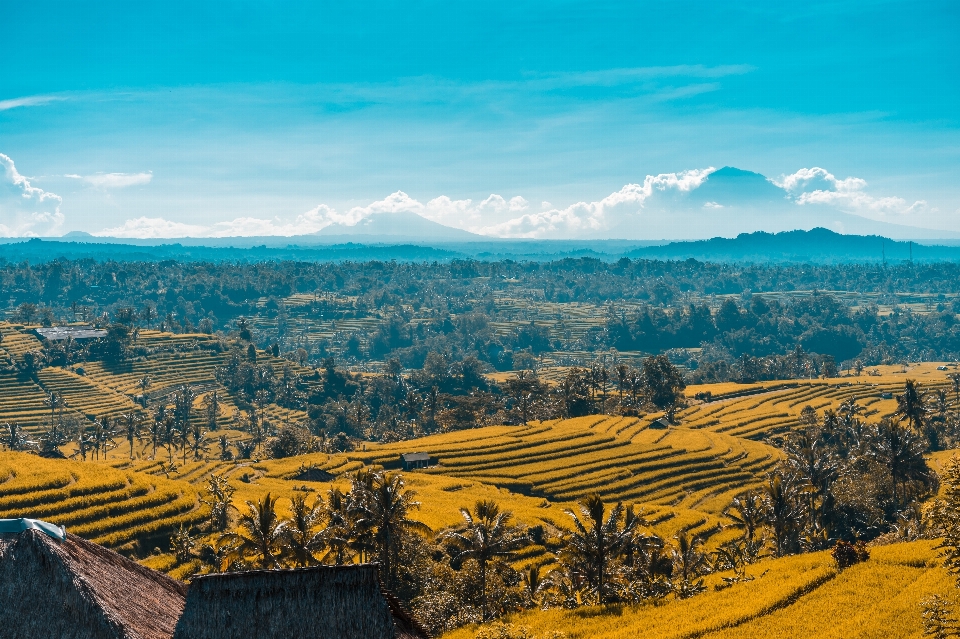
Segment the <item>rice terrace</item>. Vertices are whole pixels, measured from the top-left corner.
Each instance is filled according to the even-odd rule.
[[[944,1],[744,2],[390,2],[35,1],[3,4],[0,17],[0,639],[960,639],[960,3]]]

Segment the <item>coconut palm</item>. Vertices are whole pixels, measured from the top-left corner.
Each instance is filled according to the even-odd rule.
[[[284,557],[289,550],[286,532],[289,522],[280,518],[276,510],[276,499],[268,492],[265,497],[255,503],[247,501],[248,512],[240,516],[239,521],[238,532],[225,535],[226,539],[235,543],[236,553],[241,560],[251,560],[259,567],[265,569],[280,568]]]
[[[675,538],[677,542],[671,553],[673,559],[674,573],[679,581],[676,585],[676,593],[679,598],[687,598],[704,590],[702,579],[695,580],[705,572],[709,570],[708,557],[705,553],[701,552],[702,540],[696,536],[691,537],[684,531],[678,534]]]
[[[123,416],[123,432],[129,444],[129,451],[130,459],[134,459],[134,444],[135,440],[142,441],[142,434],[143,430],[142,421],[142,416],[137,412],[131,412]]]
[[[312,504],[307,502],[306,495],[297,495],[292,498],[291,515],[286,530],[287,540],[290,555],[296,567],[304,567],[317,564],[315,553],[322,549],[324,544],[323,533],[317,529],[322,519],[323,511],[323,499],[318,496]]]
[[[357,522],[358,527],[372,529],[374,542],[383,577],[389,588],[395,584],[398,558],[404,535],[411,532],[431,534],[431,530],[426,524],[409,518],[410,511],[418,509],[421,504],[414,500],[416,493],[410,490],[404,490],[402,475],[380,472],[370,474],[357,484],[353,492],[362,492],[359,515]]]
[[[906,380],[903,394],[897,396],[897,408],[894,414],[899,421],[906,421],[915,432],[930,436],[926,429],[929,410],[926,400],[926,395],[915,380]],[[933,446],[936,442],[934,436],[930,442]]]
[[[803,507],[793,478],[777,472],[769,477],[768,481],[763,487],[766,510],[765,518],[770,528],[776,556],[780,557],[795,551],[804,515]]]
[[[633,530],[640,518],[632,518],[620,528],[620,522],[624,514],[624,507],[620,502],[611,510],[609,516],[605,518],[606,506],[598,494],[594,493],[578,502],[579,515],[571,510],[564,511],[573,519],[575,529],[568,542],[568,552],[573,563],[583,572],[590,587],[596,593],[600,603],[607,601],[610,588],[609,576],[611,563],[621,554],[632,536]]]
[[[899,506],[903,500],[903,490],[898,491],[898,486],[902,488],[909,482],[916,481],[928,482],[932,474],[924,458],[924,448],[921,434],[906,428],[886,418],[878,424],[871,440],[871,455],[889,470],[892,484],[894,502]]]
[[[731,527],[742,529],[744,540],[749,543],[753,542],[757,532],[763,526],[765,514],[765,505],[762,497],[754,492],[748,492],[734,498],[723,514],[732,521]]]
[[[472,512],[464,507],[460,511],[465,523],[462,529],[450,532],[446,536],[459,551],[453,558],[458,562],[468,559],[473,559],[478,563],[481,595],[481,609],[484,620],[488,618],[487,584],[486,577],[488,564],[493,561],[510,558],[519,547],[526,543],[527,539],[516,527],[511,525],[512,514],[508,511],[501,511],[497,503],[491,500],[478,500]]]
[[[351,543],[354,529],[349,501],[349,497],[338,488],[333,487],[327,494],[327,498],[321,507],[322,518],[328,523],[321,534],[321,539],[328,550],[321,560],[324,563],[332,563],[336,565],[341,565],[349,561],[352,556]]]

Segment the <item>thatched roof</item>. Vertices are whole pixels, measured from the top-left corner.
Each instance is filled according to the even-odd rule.
[[[402,608],[397,600],[382,591],[376,565],[352,565],[348,566],[327,566],[290,570],[258,571],[200,576],[194,579],[190,587],[185,608],[173,639],[291,639],[424,639],[427,635]]]
[[[56,637],[60,639],[170,639],[184,605],[187,586],[97,545],[68,534],[65,540],[59,541],[36,529],[29,529],[19,533],[0,535],[0,617],[0,629],[16,631],[17,636]]]

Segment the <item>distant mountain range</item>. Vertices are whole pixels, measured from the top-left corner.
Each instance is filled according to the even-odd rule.
[[[776,233],[756,232],[729,238],[663,243],[644,241],[607,240],[502,240],[485,238],[463,241],[421,239],[414,242],[359,241],[319,244],[312,237],[290,238],[238,238],[203,240],[195,239],[171,241],[97,238],[75,234],[71,238],[39,239],[0,239],[0,261],[47,261],[60,258],[128,261],[177,259],[187,261],[223,261],[297,260],[319,262],[387,260],[408,261],[448,261],[456,259],[538,261],[585,258],[613,261],[623,258],[673,260],[693,259],[718,262],[869,263],[915,261],[960,261],[960,240],[900,241],[880,236],[842,235],[821,227],[808,231],[798,230]]]

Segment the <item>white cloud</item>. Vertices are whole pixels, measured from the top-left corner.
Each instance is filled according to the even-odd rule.
[[[68,174],[63,177],[74,179],[78,179],[97,188],[110,189],[141,185],[150,183],[152,179],[152,172],[142,172],[138,173],[109,173],[105,174],[101,173],[85,176],[74,174]]]
[[[535,213],[528,213],[501,223],[468,229],[481,234],[502,237],[521,237],[532,238],[555,237],[577,237],[585,232],[594,233],[604,230],[619,221],[611,214],[616,210],[625,214],[635,214],[655,191],[675,190],[681,192],[688,192],[700,186],[716,168],[708,168],[646,176],[643,184],[629,184],[599,201],[591,202],[579,202],[563,209],[552,209]]]
[[[877,197],[866,193],[867,182],[861,178],[851,177],[840,179],[825,169],[818,167],[801,169],[790,175],[782,176],[780,180],[770,180],[788,192],[798,205],[819,204],[834,206],[844,211],[863,215],[884,216],[888,214],[907,215],[920,212],[926,209],[927,201],[919,200],[909,204],[905,199],[895,196]]]
[[[706,202],[703,204],[703,208],[708,209],[720,209],[725,208],[720,204],[716,202]]]
[[[64,217],[60,210],[62,200],[60,196],[31,185],[30,181],[19,173],[13,160],[7,155],[0,153],[0,228],[0,236],[9,237],[26,237],[57,234],[63,225]]]
[[[44,105],[54,101],[59,101],[66,98],[51,96],[29,96],[25,97],[4,100],[0,100],[0,111],[21,107],[36,106]]]

